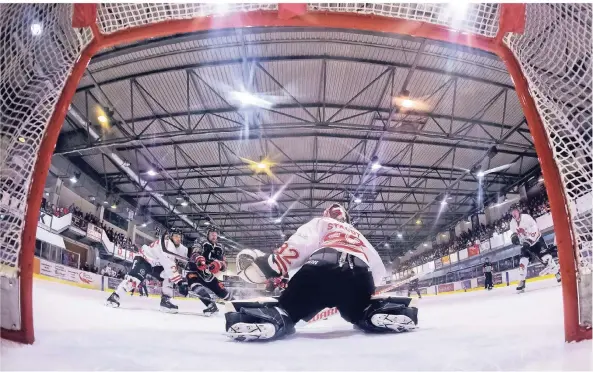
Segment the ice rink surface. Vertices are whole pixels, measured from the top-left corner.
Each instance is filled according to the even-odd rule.
[[[529,283],[526,293],[516,294],[513,287],[468,293],[427,297],[416,302],[419,309],[419,330],[405,334],[369,335],[356,331],[338,315],[297,329],[297,334],[281,341],[262,343],[240,343],[229,340],[223,335],[224,315],[207,318],[194,315],[204,309],[200,302],[191,300],[176,300],[183,314],[166,314],[158,311],[158,298],[124,297],[121,309],[104,307],[107,292],[88,290],[36,279],[34,286],[34,306],[36,342],[33,346],[24,346],[2,340],[0,370],[373,370],[593,370],[591,341],[574,344],[564,344],[561,293],[560,285],[551,280]]]

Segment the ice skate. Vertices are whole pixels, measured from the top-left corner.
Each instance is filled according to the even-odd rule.
[[[562,282],[561,281],[561,276],[560,272],[557,272],[555,275],[555,277],[558,283]]]
[[[113,307],[120,307],[119,296],[116,292],[113,292],[108,298],[106,304],[106,306]]]
[[[178,311],[178,306],[170,302],[171,297],[166,295],[162,295],[160,305],[160,310],[164,312],[175,313],[179,312]]]
[[[518,286],[516,287],[517,293],[520,293],[524,292],[525,288],[525,280],[521,280]]]
[[[216,302],[212,302],[203,310],[203,314],[206,316],[210,316],[217,313],[219,310],[215,303]]]

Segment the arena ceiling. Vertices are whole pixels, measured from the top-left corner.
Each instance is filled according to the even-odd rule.
[[[75,95],[54,154],[66,158],[116,197],[137,208],[137,214],[149,216],[162,224],[182,228],[190,239],[197,238],[207,222],[219,226],[230,247],[270,248],[279,245],[283,234],[290,234],[332,202],[345,203],[358,227],[387,259],[399,255],[474,212],[538,172],[538,160],[514,86],[501,61],[492,54],[455,45],[411,37],[342,30],[287,28],[242,28],[180,35],[147,41],[104,51],[92,59]]]

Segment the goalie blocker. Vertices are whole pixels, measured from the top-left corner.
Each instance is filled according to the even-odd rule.
[[[339,214],[324,214],[324,218],[315,218],[303,226],[278,250],[269,255],[257,250],[242,250],[237,257],[238,276],[251,283],[260,284],[271,278],[287,276],[288,271],[300,268],[290,280],[287,287],[276,300],[257,301],[233,301],[231,311],[225,314],[227,335],[236,340],[243,341],[277,339],[293,333],[296,322],[311,318],[326,307],[336,307],[343,319],[368,332],[400,332],[412,330],[417,325],[417,309],[409,306],[410,298],[386,298],[372,297],[376,287],[385,273],[383,263],[375,250],[359,232],[348,224],[347,214],[341,206],[335,204],[329,208],[340,208]]]

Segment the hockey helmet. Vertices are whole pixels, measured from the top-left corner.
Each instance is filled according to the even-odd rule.
[[[217,241],[219,232],[217,228],[213,226],[212,226],[208,228],[206,232],[206,238],[209,242],[214,243]],[[211,237],[211,233],[216,233],[212,239]]]
[[[332,218],[340,222],[350,223],[350,217],[346,209],[341,205],[337,203],[335,203],[331,205],[323,212],[323,217],[327,217]]]
[[[181,245],[182,236],[182,233],[180,229],[176,228],[170,228],[168,232],[169,238],[177,248],[178,247]]]
[[[520,219],[521,211],[518,204],[514,204],[514,205],[510,207],[510,212],[512,216],[515,220],[519,220]]]

